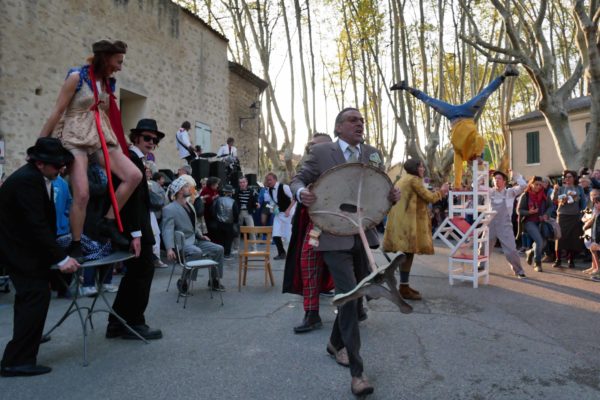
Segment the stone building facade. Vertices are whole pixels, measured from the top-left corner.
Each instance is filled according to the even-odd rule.
[[[563,168],[555,144],[543,115],[538,111],[534,111],[509,121],[511,158],[511,168],[526,177],[535,176],[557,176],[562,174]],[[569,123],[577,145],[581,146],[584,140],[589,125],[591,121],[590,110],[591,100],[590,96],[586,96],[568,100],[565,105],[569,116]],[[600,161],[596,161],[595,168],[600,168]]]
[[[265,127],[261,125],[260,113],[261,99],[262,92],[267,88],[267,83],[239,64],[233,62],[229,62],[230,78],[229,93],[230,109],[229,122],[231,137],[235,138],[235,144],[238,150],[238,154],[243,163],[245,173],[258,173],[259,165],[259,132]]]
[[[155,118],[166,137],[155,152],[158,167],[176,169],[181,163],[175,147],[175,133],[183,121],[188,120],[192,125],[192,142],[202,141],[204,151],[215,151],[228,136],[235,136],[235,132],[230,132],[234,116],[230,116],[230,93],[244,93],[249,89],[253,99],[257,88],[230,88],[230,71],[227,59],[227,39],[194,15],[168,0],[106,0],[84,1],[51,0],[39,1],[16,1],[0,0],[0,21],[2,28],[0,35],[0,139],[5,143],[5,172],[10,173],[23,164],[27,148],[34,143],[55,102],[68,69],[85,63],[86,58],[90,56],[92,43],[101,39],[122,40],[129,44],[123,70],[117,74],[117,94],[121,108],[124,128],[127,133],[141,117]],[[257,149],[251,154],[243,154],[242,164],[257,157]]]

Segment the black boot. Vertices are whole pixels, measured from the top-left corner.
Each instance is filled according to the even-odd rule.
[[[76,241],[72,240],[68,250],[68,253],[69,257],[73,258],[80,264],[84,262],[84,257],[80,241]]]
[[[320,317],[318,311],[307,311],[301,325],[294,327],[294,333],[299,334],[308,332],[322,327],[322,322]]]
[[[407,81],[405,80],[402,81],[393,85],[390,89],[391,90],[407,90],[408,88]]]
[[[113,243],[118,247],[129,247],[129,241],[124,235],[119,232],[116,222],[116,220],[104,217],[100,221],[98,225],[100,234],[105,237],[110,238]]]
[[[368,317],[368,316],[363,304],[363,299],[362,297],[357,300],[357,313],[358,321],[360,322],[365,321]]]

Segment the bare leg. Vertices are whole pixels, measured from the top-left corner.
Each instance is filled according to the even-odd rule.
[[[87,175],[88,161],[88,157],[86,153],[80,152],[74,153],[74,160],[71,167],[71,176],[70,180],[73,190],[73,200],[69,215],[72,238],[73,241],[80,241],[86,215],[86,210],[89,198],[89,187]]]
[[[142,173],[131,160],[127,157],[117,148],[109,152],[110,159],[111,171],[122,181],[115,192],[115,194],[119,208],[120,210],[127,201],[141,180],[142,178]],[[114,209],[111,206],[105,217],[109,219],[114,219],[115,217]],[[101,165],[105,166],[103,157],[99,157],[99,161]]]

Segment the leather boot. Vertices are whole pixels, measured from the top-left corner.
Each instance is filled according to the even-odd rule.
[[[364,302],[363,297],[362,297],[357,300],[357,317],[359,322],[365,321],[368,317],[366,310],[364,307],[363,300]]]
[[[322,327],[322,322],[320,317],[318,311],[307,311],[301,324],[301,325],[294,327],[294,333],[298,334],[303,333],[309,332],[315,329],[318,329]]]
[[[420,300],[423,298],[422,297],[419,292],[415,290],[410,288],[408,284],[401,284],[399,290],[399,292],[402,298],[408,300]]]
[[[98,225],[100,234],[105,237],[110,238],[112,242],[116,245],[120,247],[129,247],[129,240],[122,234],[119,231],[115,220],[104,217],[100,221]]]

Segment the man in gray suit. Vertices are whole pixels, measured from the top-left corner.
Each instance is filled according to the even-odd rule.
[[[383,161],[380,151],[363,143],[364,119],[357,108],[346,108],[339,113],[335,121],[335,135],[338,141],[314,145],[298,173],[293,179],[291,185],[292,191],[301,203],[310,208],[317,198],[306,186],[314,182],[326,171],[335,166],[349,162],[358,162],[371,165],[375,164],[383,169]],[[326,350],[333,356],[339,364],[350,367],[352,393],[358,396],[372,393],[374,389],[363,373],[363,363],[359,353],[361,346],[357,314],[357,300],[352,300],[338,308],[338,312]],[[325,264],[328,266],[335,283],[336,293],[345,293],[353,289],[357,284],[354,270],[364,266],[364,251],[359,235],[339,237],[322,232],[317,250],[322,252]],[[377,247],[379,243],[377,232],[372,228],[366,234],[370,247]],[[394,203],[400,199],[400,192],[393,188],[387,196]]]
[[[188,203],[187,199],[190,195],[190,187],[188,183],[184,178],[180,177],[173,181],[169,187],[169,191],[173,197],[173,201],[162,209],[162,220],[161,233],[164,245],[167,252],[167,256],[169,260],[175,260],[174,231],[181,231],[184,235],[185,241],[183,250],[186,258],[197,259],[205,255],[219,264],[212,272],[213,280],[208,283],[212,290],[221,291],[225,290],[224,286],[220,283],[223,273],[224,247],[217,244],[213,243],[196,228],[196,214],[194,208]],[[187,276],[183,276],[177,283],[178,288],[182,293],[186,293],[188,288],[184,284],[187,280]],[[197,279],[193,275],[192,279]]]

